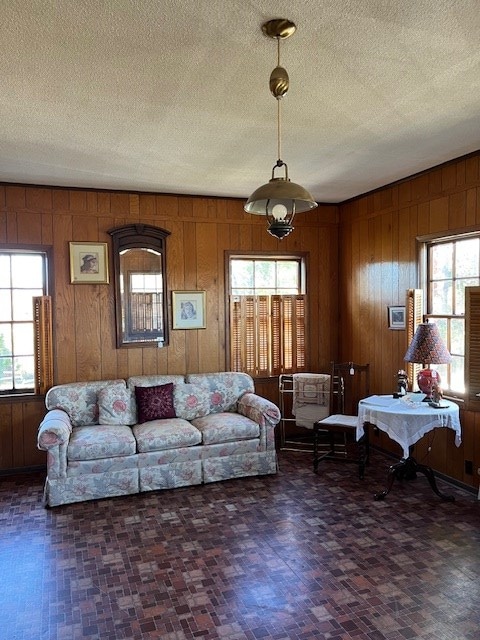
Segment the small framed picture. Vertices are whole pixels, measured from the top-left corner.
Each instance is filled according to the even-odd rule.
[[[406,315],[405,306],[388,306],[388,329],[401,330],[406,328]]]
[[[172,294],[173,329],[197,329],[206,328],[206,291],[173,291]]]
[[[69,242],[70,256],[70,282],[73,284],[105,284],[109,283],[108,263],[108,250],[107,243],[91,243]]]

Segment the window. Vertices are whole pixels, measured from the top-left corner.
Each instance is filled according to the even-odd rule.
[[[39,317],[43,311],[37,313],[38,305],[34,307],[34,301],[46,295],[46,254],[42,252],[24,251],[7,251],[0,248],[0,394],[33,393],[37,386],[37,366],[35,353],[38,334],[37,330]]]
[[[450,364],[436,366],[441,376],[443,389],[457,395],[465,394],[465,288],[480,285],[480,234],[431,241],[426,244],[427,254],[427,312],[426,317],[437,323],[446,345],[452,357]]]
[[[230,306],[230,368],[235,371],[243,371],[253,376],[270,376],[306,370],[306,306],[304,274],[304,260],[300,257],[231,256],[229,262]]]

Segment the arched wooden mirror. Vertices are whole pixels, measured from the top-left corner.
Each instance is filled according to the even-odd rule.
[[[166,239],[171,232],[154,226],[141,224],[132,224],[108,230],[113,240],[113,251],[115,286],[117,347],[132,347],[163,346],[168,344],[168,314],[166,280]]]

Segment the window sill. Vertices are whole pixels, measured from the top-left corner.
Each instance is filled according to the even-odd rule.
[[[0,404],[12,403],[25,402],[44,402],[45,396],[40,394],[30,393],[16,393],[14,394],[0,394]]]
[[[460,407],[464,407],[466,403],[465,404],[465,399],[462,397],[457,396],[453,396],[446,394],[443,395],[443,396],[445,400],[446,400],[457,403]]]

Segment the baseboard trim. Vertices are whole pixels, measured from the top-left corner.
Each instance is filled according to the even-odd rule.
[[[21,475],[31,473],[46,472],[46,465],[35,465],[37,466],[32,466],[0,470],[0,477],[16,475]]]
[[[448,483],[476,496],[478,493],[478,489],[440,472],[434,469],[433,469],[435,476],[440,479]],[[388,451],[382,449],[378,447],[374,446],[370,442],[370,447],[376,451],[382,454],[386,457],[398,461],[398,456]]]

